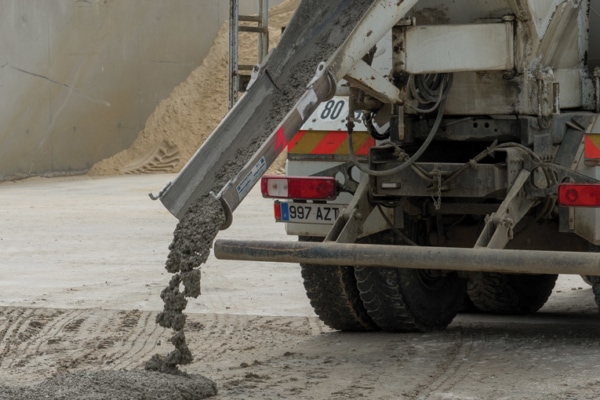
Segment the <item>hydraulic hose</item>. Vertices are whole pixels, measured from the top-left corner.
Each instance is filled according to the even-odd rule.
[[[437,115],[433,125],[426,139],[418,150],[407,160],[401,164],[393,168],[379,171],[371,169],[360,163],[354,152],[352,137],[354,127],[354,123],[351,117],[354,112],[351,106],[347,125],[349,154],[352,161],[360,171],[371,176],[386,176],[400,172],[408,168],[418,160],[426,150],[435,136],[441,123],[444,114],[446,98],[452,82],[452,74],[439,74],[433,75],[419,75],[410,79],[417,83],[412,84],[416,92],[412,96],[421,104],[435,104],[429,109],[422,109],[418,106],[412,107],[415,111],[422,113],[433,112],[437,107]]]

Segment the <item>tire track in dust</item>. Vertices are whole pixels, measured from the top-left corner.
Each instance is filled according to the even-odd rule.
[[[13,342],[17,344],[4,354],[4,367],[11,370],[17,370],[21,368],[32,368],[36,371],[48,369],[44,367],[47,363],[62,364],[72,354],[75,346],[79,341],[71,336],[77,333],[90,314],[89,310],[65,310],[43,309],[26,309],[26,311],[20,314],[18,319],[11,321],[12,331],[11,337],[3,337],[3,343]],[[34,334],[28,334],[27,329],[31,325],[40,327]],[[47,374],[42,372],[42,376]]]
[[[129,362],[130,358],[129,351],[136,346],[135,342],[144,332],[143,328],[141,332],[137,329],[142,313],[138,310],[132,310],[128,311],[119,311],[109,315],[100,322],[103,326],[99,328],[108,333],[106,325],[110,324],[114,328],[109,334],[103,335],[97,347],[102,359],[107,365],[111,365],[111,369],[116,368],[116,364],[120,361],[124,361]]]
[[[3,307],[0,313],[6,315],[11,315],[5,321],[0,339],[0,346],[12,342],[16,345],[3,348],[1,359],[0,381],[7,382],[13,379],[17,379],[19,383],[43,378],[49,375],[45,360],[51,357],[52,350],[43,350],[44,345],[52,344],[52,331],[58,322],[62,321],[63,325],[71,320],[68,314],[61,310],[29,309]]]
[[[201,315],[188,315],[188,320],[186,324],[186,331],[187,341],[195,360],[217,360],[221,359],[223,355],[230,352],[239,350],[239,341],[243,340],[244,334],[248,332],[249,327],[244,320],[248,317],[226,314],[205,314]]]
[[[133,367],[142,367],[141,364],[151,357],[151,354],[155,353],[157,344],[161,342],[161,336],[165,333],[166,329],[159,326],[155,321],[156,317],[156,313],[141,313],[134,326],[132,326],[128,349],[121,352],[122,355],[115,354],[114,358],[118,360],[114,365],[114,369],[129,369]]]
[[[70,310],[58,309],[8,308],[0,308],[0,381],[9,385],[19,385],[38,382],[59,372],[72,372],[88,369],[116,370],[139,368],[157,350],[157,346],[165,345],[170,337],[169,332],[155,323],[156,312],[124,311],[77,309]],[[208,371],[212,374],[219,375],[223,383],[240,381],[264,388],[273,383],[278,377],[268,370],[260,372],[260,378],[250,374],[252,368],[243,367],[247,364],[260,369],[261,364],[289,364],[294,357],[287,354],[292,343],[313,337],[329,330],[315,318],[288,318],[223,314],[190,314],[186,326],[186,334],[197,358],[188,368],[191,373]],[[293,378],[293,371],[282,374],[289,379]],[[218,372],[221,367],[224,372]]]
[[[4,350],[3,347],[7,333],[11,329],[13,320],[21,315],[25,310],[17,308],[12,309],[10,308],[0,308],[0,316],[3,317],[0,321],[0,356],[3,355]]]
[[[29,338],[31,340],[24,340],[20,337],[21,341],[15,352],[16,357],[14,361],[10,366],[11,368],[17,366],[21,367],[27,365],[32,358],[34,365],[38,363],[36,360],[40,354],[45,354],[52,351],[51,346],[61,341],[54,337],[61,332],[65,327],[75,323],[80,319],[83,312],[78,310],[66,311],[62,310],[42,309],[34,309],[29,325],[41,326],[36,335]]]
[[[296,345],[330,330],[321,323],[317,318],[231,315],[202,315],[200,320],[208,324],[195,336],[187,340],[190,344],[202,342],[201,346],[192,349],[196,356],[205,355],[199,362],[194,362],[191,367],[203,372],[210,371],[210,376],[220,382],[222,397],[230,399],[243,399],[257,397],[273,391],[279,391],[281,385],[290,386],[285,391],[285,396],[297,397],[307,389],[303,387],[307,381],[311,386],[327,378],[325,371],[331,366],[319,356],[313,356],[296,353]],[[307,379],[299,378],[299,371],[307,372]]]
[[[191,349],[197,361],[211,362],[223,360],[225,355],[233,353],[239,358],[240,363],[245,361],[243,357],[253,358],[250,362],[255,360],[259,352],[263,352],[266,346],[275,350],[284,347],[289,340],[304,337],[314,336],[329,330],[320,323],[314,323],[315,318],[300,318],[237,315],[229,314],[192,314],[188,318],[186,335]]]
[[[74,319],[78,317],[81,313],[74,316],[72,312],[68,312],[64,310],[49,310],[51,313],[51,317],[47,322],[42,333],[41,332],[35,348],[35,352],[38,353],[47,351],[55,342],[54,337],[69,323]]]
[[[18,336],[26,322],[35,311],[31,309],[20,308],[9,312],[10,318],[6,318],[6,325],[3,329],[0,344],[0,369],[7,368],[11,363],[11,358],[10,356],[14,348],[20,343]]]
[[[141,337],[147,337],[149,334],[147,322],[154,318],[157,313],[143,312],[138,310],[122,311],[107,311],[97,312],[82,324],[81,330],[84,337],[80,347],[90,350],[79,354],[72,361],[74,367],[84,367],[101,365],[105,368],[114,370],[118,368],[117,364],[134,365],[138,366],[147,360],[143,359],[136,359],[135,354],[140,351],[137,343]],[[155,347],[151,340],[142,341],[151,347],[145,351],[149,352]],[[151,331],[155,331],[156,327],[152,326]],[[140,324],[140,320],[146,321]]]
[[[112,324],[114,328],[110,334],[103,336],[98,346],[103,358],[107,364],[113,365],[123,358],[129,356],[129,351],[135,344],[136,339],[140,336],[141,332],[137,331],[138,323],[141,318],[142,314],[139,310],[132,310],[128,311],[119,311],[109,316],[108,321],[103,320],[102,324]]]
[[[450,392],[455,386],[468,377],[473,366],[480,357],[475,348],[476,341],[473,337],[471,330],[465,334],[464,328],[458,328],[453,341],[446,350],[445,354],[440,356],[442,361],[429,376],[434,379],[430,382],[418,386],[417,393],[415,397],[421,399],[426,399],[433,395],[442,392]],[[471,359],[475,356],[475,360]]]
[[[21,384],[27,381],[34,382],[63,371],[72,371],[84,368],[121,369],[133,366],[139,367],[153,351],[163,331],[154,323],[156,312],[91,310],[70,310],[15,308],[0,308],[0,360],[0,381],[7,383]]]
[[[80,318],[66,325],[62,331],[65,355],[59,364],[61,369],[69,370],[84,366],[92,363],[105,361],[103,355],[105,349],[113,344],[112,336],[117,325],[114,321],[116,312],[104,312],[100,310],[85,310]]]

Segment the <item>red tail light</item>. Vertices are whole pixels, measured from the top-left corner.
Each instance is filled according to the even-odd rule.
[[[275,220],[277,221],[281,221],[282,219],[282,215],[280,203],[279,201],[275,201],[274,206],[274,212]]]
[[[274,176],[263,176],[261,182],[261,189],[263,197],[272,198],[281,198],[303,200],[332,200],[336,199],[339,193],[335,179],[330,177],[296,177]]]
[[[558,190],[558,202],[560,206],[583,207],[600,207],[600,184],[560,184]]]

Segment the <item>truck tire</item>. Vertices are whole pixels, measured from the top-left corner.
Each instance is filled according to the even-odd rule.
[[[582,276],[586,282],[592,286],[592,290],[594,295],[595,302],[598,308],[599,313],[600,311],[600,276]],[[589,252],[600,252],[600,246],[592,244],[589,244]]]
[[[600,312],[600,276],[587,276],[592,287],[593,295],[594,293],[594,299],[599,312]]]
[[[539,275],[492,273],[486,273],[480,272],[472,276],[469,280],[467,288],[468,295],[473,304],[482,312],[498,314],[531,314],[539,310],[546,302],[553,290],[558,275],[554,274]]]
[[[589,279],[591,283],[592,289],[594,295],[594,299],[599,312],[600,312],[600,276],[589,276]]]
[[[395,332],[424,332],[443,329],[451,322],[463,305],[466,294],[466,281],[453,272],[443,272],[431,270],[425,270],[367,267],[356,267],[354,271],[363,304],[371,318],[381,330]],[[395,241],[393,233],[388,231],[371,237],[371,242],[381,244],[391,244]],[[408,236],[412,239],[417,239],[415,234]]]
[[[306,293],[315,312],[322,321],[331,328],[342,331],[376,331],[377,327],[373,322],[362,305],[354,274],[354,268],[350,266],[338,266],[301,264],[301,272]],[[322,238],[306,237],[301,237],[300,241],[322,241]]]

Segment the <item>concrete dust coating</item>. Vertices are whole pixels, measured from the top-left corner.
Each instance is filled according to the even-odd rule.
[[[218,384],[216,399],[280,398],[319,399],[371,398],[376,399],[597,399],[600,371],[600,324],[590,288],[578,276],[561,276],[547,305],[535,316],[459,315],[446,331],[423,334],[349,334],[330,331],[314,315],[306,298],[297,266],[214,260],[211,256],[202,269],[202,294],[187,305],[186,337],[195,360],[184,368],[189,375],[205,375]],[[137,375],[150,357],[166,350],[171,333],[154,322],[163,305],[159,295],[169,276],[164,265],[176,220],[159,203],[148,200],[147,192],[160,190],[174,175],[152,175],[103,178],[37,179],[0,185],[0,399],[14,399],[44,388],[82,389],[74,399],[119,398],[110,391],[94,395],[95,382],[113,382],[117,389],[124,383],[135,393]],[[233,226],[217,236],[239,239],[296,240],[284,234],[283,226],[272,221],[272,203],[254,190],[235,213]],[[169,400],[186,397],[178,376],[168,376]],[[161,398],[157,391],[147,399]]]

